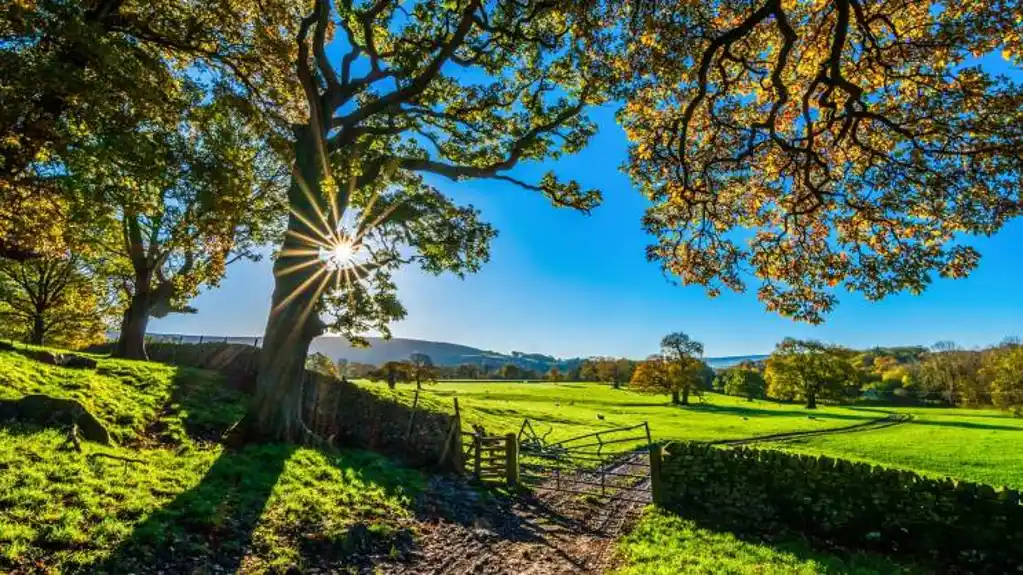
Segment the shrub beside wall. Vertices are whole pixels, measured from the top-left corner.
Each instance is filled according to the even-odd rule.
[[[664,448],[661,473],[663,506],[719,528],[757,533],[799,532],[812,539],[840,546],[896,554],[924,560],[946,568],[995,573],[1017,572],[1023,564],[1023,509],[1016,491],[963,482],[924,478],[918,474],[837,459],[791,454],[773,450],[742,448],[719,448],[697,443],[677,442]]]

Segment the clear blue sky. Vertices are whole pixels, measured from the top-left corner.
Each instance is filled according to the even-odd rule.
[[[1019,253],[1023,245],[1023,220],[1009,225],[997,236],[973,241],[983,255],[979,268],[967,280],[936,280],[922,296],[901,295],[873,304],[857,294],[844,294],[836,310],[821,327],[802,324],[765,312],[753,292],[708,298],[701,287],[673,287],[654,264],[645,262],[644,249],[649,241],[639,222],[647,202],[619,169],[625,160],[626,140],[610,108],[594,111],[601,130],[586,151],[551,165],[526,165],[515,170],[516,176],[537,178],[552,167],[562,176],[605,191],[605,203],[590,216],[552,207],[543,198],[505,183],[485,180],[455,184],[439,178],[433,183],[460,201],[475,204],[500,233],[492,246],[492,259],[481,272],[464,280],[406,270],[397,275],[400,295],[408,310],[408,318],[393,327],[394,336],[452,342],[499,351],[539,352],[561,356],[613,355],[640,358],[655,352],[662,335],[679,329],[704,342],[707,356],[768,353],[783,336],[814,338],[855,347],[930,343],[947,338],[969,347],[995,343],[1007,335],[1023,335],[1023,269]],[[151,321],[150,332],[219,335],[261,335],[273,290],[269,258],[259,262],[234,264],[219,288],[209,290],[194,301],[199,313]]]

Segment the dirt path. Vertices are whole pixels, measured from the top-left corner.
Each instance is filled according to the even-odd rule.
[[[580,573],[603,573],[614,565],[613,544],[630,527],[649,498],[649,478],[622,487],[615,497],[602,499],[561,492],[541,490],[515,497],[483,496],[453,480],[438,480],[431,485],[428,506],[435,506],[432,516],[420,525],[417,546],[401,563],[381,566],[386,573],[411,574],[504,574],[527,575]],[[614,470],[624,473],[647,469],[628,460],[615,465]],[[561,477],[561,485],[571,487],[571,478]],[[577,479],[588,480],[583,474]]]

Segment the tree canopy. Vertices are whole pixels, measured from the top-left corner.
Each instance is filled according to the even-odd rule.
[[[840,399],[846,396],[846,390],[859,392],[858,375],[850,360],[848,351],[842,348],[811,340],[798,340],[786,337],[776,348],[767,361],[764,377],[767,382],[769,395],[775,398],[789,400],[804,400],[808,409],[815,409],[819,398]]]
[[[63,190],[57,185],[66,153],[91,134],[128,132],[142,121],[164,121],[177,117],[184,86],[200,78],[205,92],[234,95],[231,100],[246,121],[258,125],[265,134],[280,133],[278,127],[299,117],[299,88],[286,80],[296,47],[291,39],[300,22],[301,3],[285,0],[180,3],[172,0],[99,0],[88,2],[12,2],[0,10],[0,77],[4,88],[0,92],[0,256],[17,258],[60,254],[65,248],[62,225],[67,208]]]
[[[897,291],[922,291],[934,275],[963,277],[977,265],[979,253],[963,241],[963,234],[991,234],[1020,212],[1020,182],[1023,177],[1023,89],[1009,78],[991,73],[981,56],[1002,57],[1020,64],[1022,2],[865,2],[861,0],[650,1],[638,3],[627,55],[617,61],[633,85],[620,118],[632,142],[628,171],[654,203],[644,218],[645,228],[656,237],[647,256],[686,284],[705,285],[713,296],[723,288],[743,291],[752,280],[769,310],[817,324],[835,306],[838,285],[876,300]]]

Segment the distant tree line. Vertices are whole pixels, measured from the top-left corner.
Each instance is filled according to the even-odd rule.
[[[567,368],[553,366],[545,373],[508,363],[490,365],[469,363],[453,366],[437,366],[427,354],[414,353],[404,360],[387,362],[379,366],[343,360],[335,362],[319,352],[308,357],[308,368],[339,378],[362,379],[385,382],[392,388],[401,383],[414,383],[418,387],[441,380],[576,381],[604,383],[616,389],[625,386],[640,392],[669,395],[673,404],[688,405],[692,396],[702,398],[703,392],[711,390],[748,399],[767,399],[802,403],[810,410],[822,403],[848,403],[859,401],[974,407],[994,406],[1023,416],[1023,341],[1009,337],[997,345],[970,351],[946,340],[930,346],[878,347],[861,351],[812,340],[784,339],[765,361],[744,361],[731,367],[714,371],[702,358],[703,344],[680,332],[663,337],[660,352],[640,361],[611,357],[589,357]]]

